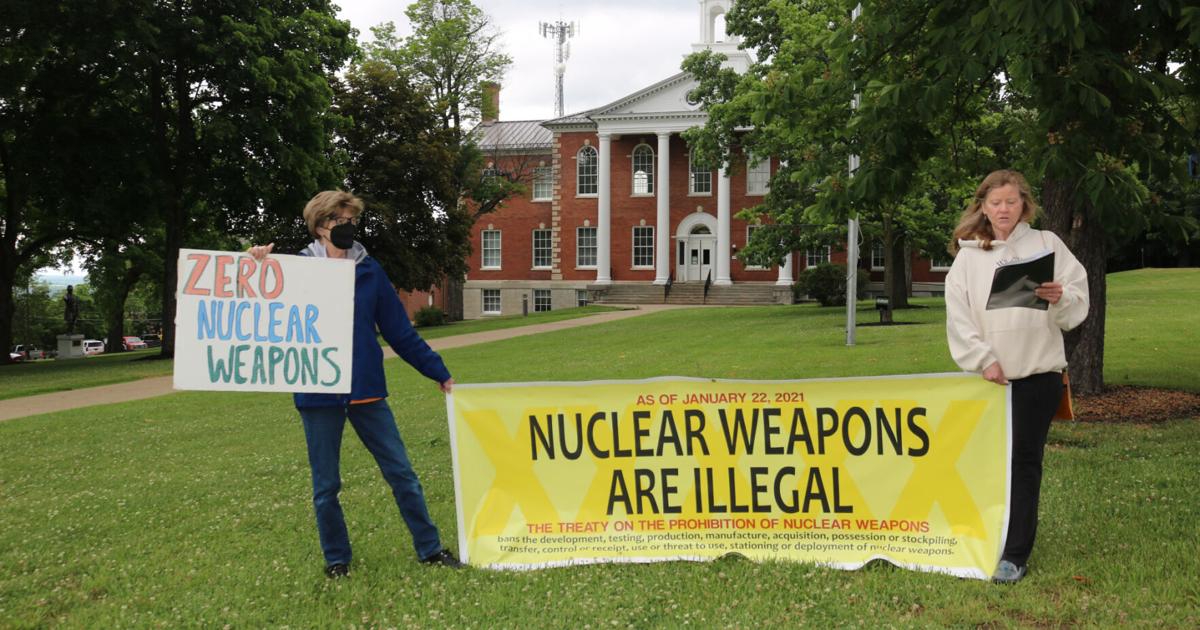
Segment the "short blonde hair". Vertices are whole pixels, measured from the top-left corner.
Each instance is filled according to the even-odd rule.
[[[342,210],[347,208],[353,211],[353,216],[357,216],[363,212],[364,206],[361,199],[350,193],[338,190],[318,192],[306,205],[303,211],[303,217],[310,233],[314,237],[319,237],[315,230],[321,224],[340,215]]]
[[[998,170],[989,174],[978,187],[972,201],[961,215],[959,223],[953,233],[948,249],[951,254],[956,254],[959,249],[958,240],[979,240],[982,248],[986,250],[991,249],[995,235],[983,209],[984,201],[991,190],[1008,185],[1013,185],[1018,188],[1022,202],[1022,214],[1020,220],[1029,223],[1033,222],[1040,209],[1032,194],[1030,185],[1020,172],[1013,170]]]

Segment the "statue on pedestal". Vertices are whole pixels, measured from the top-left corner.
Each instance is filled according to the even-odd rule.
[[[75,323],[79,315],[79,300],[74,294],[72,286],[68,286],[67,291],[63,299],[64,303],[64,317],[67,327],[67,335],[74,334]]]

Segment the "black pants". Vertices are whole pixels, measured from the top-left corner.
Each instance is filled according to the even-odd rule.
[[[1013,452],[1011,466],[1011,492],[1010,515],[1005,548],[1002,558],[1020,566],[1025,566],[1033,549],[1038,521],[1038,510],[1044,451],[1049,427],[1062,395],[1062,375],[1058,372],[1047,372],[1012,380]]]

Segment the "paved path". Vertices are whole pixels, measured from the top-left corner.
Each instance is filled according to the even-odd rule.
[[[0,421],[16,418],[98,405],[130,401],[161,396],[174,392],[171,376],[160,376],[116,384],[36,395],[0,401]],[[613,311],[578,318],[512,328],[465,334],[430,340],[429,345],[436,351],[542,333],[620,320],[653,312],[683,307],[668,305],[640,305],[629,310]],[[384,346],[384,359],[396,357],[391,348]]]

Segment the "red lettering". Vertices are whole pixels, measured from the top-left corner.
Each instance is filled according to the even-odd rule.
[[[244,256],[239,259],[239,267],[237,279],[237,292],[239,297],[254,298],[257,296],[250,285],[250,280],[254,273],[256,268],[256,264],[254,258],[250,256]]]
[[[234,262],[234,257],[227,255],[220,255],[216,257],[213,296],[225,298],[233,297],[232,292],[226,287],[232,282],[232,278],[226,274],[226,266]]]
[[[188,254],[187,259],[196,263],[193,267],[183,290],[183,294],[206,296],[210,294],[209,290],[196,286],[199,280],[210,259],[209,254]]]
[[[259,273],[259,290],[263,299],[273,299],[279,296],[282,292],[284,288],[284,279],[280,263],[276,259],[270,258],[266,258],[262,264]],[[267,270],[271,271],[274,278],[274,286],[269,292],[267,289]]]

